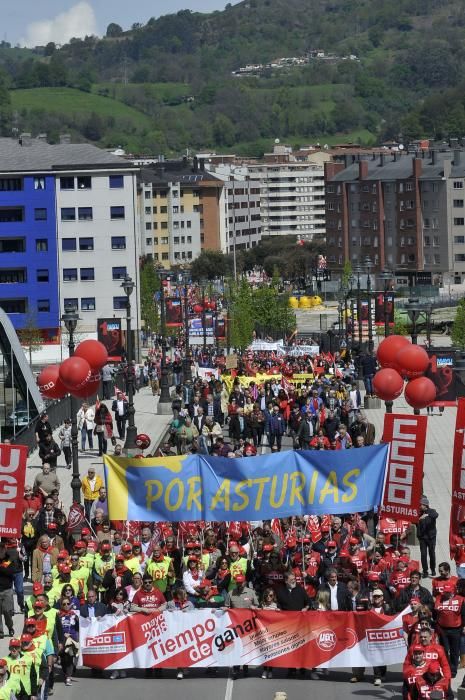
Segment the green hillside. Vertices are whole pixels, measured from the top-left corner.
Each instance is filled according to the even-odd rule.
[[[365,143],[387,139],[444,138],[465,134],[465,3],[461,0],[391,0],[382,3],[371,0],[247,0],[208,15],[185,10],[134,26],[128,31],[112,23],[103,38],[89,37],[58,47],[52,44],[32,50],[19,50],[0,43],[0,133],[11,133],[11,127],[34,132],[47,132],[53,140],[65,127],[78,137],[106,146],[121,145],[132,151],[178,153],[187,148],[229,150],[250,148],[254,154],[277,137],[290,143],[329,142],[361,138]],[[278,58],[311,56],[303,66],[270,67]],[[264,64],[256,76],[236,77],[232,73],[247,64]],[[325,59],[314,58],[314,50],[324,51]]]

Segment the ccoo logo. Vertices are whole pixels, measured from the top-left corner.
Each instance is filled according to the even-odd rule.
[[[318,636],[317,641],[317,645],[320,650],[328,652],[332,651],[335,647],[337,642],[336,634],[330,629],[324,629]]]

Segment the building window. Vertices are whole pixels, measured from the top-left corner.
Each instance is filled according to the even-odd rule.
[[[114,250],[125,250],[126,248],[126,237],[124,236],[112,236],[111,239],[111,248]]]
[[[73,207],[71,208],[61,208],[61,220],[64,221],[75,221],[76,217],[75,208]]]
[[[50,301],[47,299],[39,299],[37,302],[37,311],[40,312],[50,312]]]
[[[454,217],[454,225],[461,226],[463,226],[465,223],[465,218],[459,217]]]
[[[156,230],[158,229],[158,224],[157,222],[153,222],[153,229]]]
[[[454,243],[457,244],[464,244],[465,242],[465,236],[461,235],[463,236],[455,236],[454,239]]]
[[[94,268],[80,268],[80,277],[81,281],[94,281],[95,277]]]
[[[189,220],[186,221],[186,226],[187,228],[191,228],[191,221]]]
[[[454,181],[453,184],[453,188],[456,189],[463,189],[463,181]]]
[[[109,185],[110,189],[117,189],[124,188],[124,176],[122,175],[110,175],[109,178]],[[146,198],[150,198],[150,192],[145,192]],[[148,193],[149,197],[146,197]]]
[[[78,176],[77,179],[77,188],[81,190],[84,189],[91,189],[92,187],[92,181],[91,176]]]
[[[167,229],[168,227],[168,223],[166,222],[161,222],[161,229]]]
[[[60,189],[63,190],[74,190],[74,177],[66,176],[62,177],[60,177]]]
[[[146,245],[151,245],[152,243],[152,239],[150,238],[146,238]]]
[[[110,207],[110,216],[112,220],[120,220],[125,218],[125,207],[123,206],[112,206],[114,207]]]
[[[78,277],[77,270],[77,268],[64,268],[63,271],[63,281],[67,281],[72,282],[77,281]]]
[[[463,208],[464,206],[464,200],[462,199],[454,199],[453,202],[453,206],[457,208]]]
[[[43,221],[47,220],[47,209],[45,208],[35,208],[34,211],[34,219],[37,221]]]
[[[24,221],[24,209],[21,207],[0,207],[0,223],[15,223]]]
[[[160,208],[160,212],[161,214],[166,213],[167,213],[167,206],[161,206]]]
[[[76,239],[74,238],[63,238],[62,241],[62,251],[75,251],[77,250],[76,243]]]
[[[37,176],[35,177],[34,178],[34,189],[37,190],[44,190],[46,189],[46,185],[45,178],[41,176]]]
[[[36,276],[37,282],[49,282],[49,270],[47,269],[38,269],[36,273]]]
[[[82,251],[93,251],[94,249],[94,241],[93,237],[80,237],[79,240],[79,250]]]
[[[23,182],[21,178],[0,178],[0,191],[21,191],[23,188]]]
[[[48,250],[48,240],[46,239],[36,239],[36,252],[47,252]]]
[[[152,193],[149,191],[145,191],[145,199],[150,199],[152,197]]]
[[[127,307],[127,297],[125,296],[115,296],[117,297],[113,297],[113,309],[116,310],[126,309]]]
[[[78,298],[65,298],[64,301],[64,308],[65,312],[70,312],[79,310],[78,309]]]
[[[87,298],[81,298],[81,311],[95,311],[96,306],[95,305],[95,297],[89,297]]]
[[[169,239],[168,241],[168,237],[161,237],[161,244],[164,245],[168,245]]]
[[[27,299],[2,299],[0,302],[0,307],[8,314],[22,313],[23,314],[27,312]]]
[[[0,272],[0,284],[24,283],[27,282],[27,274],[25,269],[2,269]]]
[[[91,221],[93,218],[93,212],[92,207],[79,207],[78,210],[78,217],[79,221]]]
[[[146,230],[152,230],[152,223],[150,222],[146,222],[145,227]]]
[[[179,244],[179,236],[177,236],[173,238],[173,242],[176,246],[177,245]]]
[[[161,256],[161,259],[165,261],[168,260],[169,260],[169,254],[167,252],[163,252]]]
[[[126,266],[121,266],[119,267],[112,267],[112,279],[115,280],[121,280],[125,278],[127,274],[127,270]],[[151,241],[151,238],[147,240]]]

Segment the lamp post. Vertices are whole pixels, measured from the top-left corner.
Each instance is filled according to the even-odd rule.
[[[392,271],[385,269],[380,273],[379,278],[384,282],[383,297],[383,304],[384,326],[384,336],[387,337],[390,335],[389,321],[388,312],[388,300],[389,284],[393,277]]]
[[[133,353],[132,331],[131,324],[131,303],[130,298],[135,287],[135,283],[129,275],[126,275],[121,285],[127,297],[126,312],[126,353],[127,375],[128,407],[128,423],[124,448],[126,451],[136,449],[136,443],[137,429],[135,425],[134,388],[134,384]]]
[[[357,311],[358,333],[359,353],[361,351],[362,341],[362,332],[361,309],[361,284],[360,280],[361,268],[357,265],[354,270],[356,275],[357,285],[357,292],[356,296],[357,306]]]
[[[178,279],[183,285],[184,316],[185,351],[185,355],[183,361],[183,373],[184,381],[192,380],[191,364],[190,357],[189,330],[189,318],[188,311],[189,313],[188,298],[188,287],[189,275],[187,272],[179,273]]]
[[[349,288],[347,284],[343,284],[342,288],[343,296],[343,303],[344,325],[344,336],[346,348],[348,348],[348,300]]]
[[[373,352],[374,347],[373,336],[372,312],[371,295],[371,271],[373,264],[370,257],[366,255],[365,260],[365,266],[367,273],[367,289],[368,311],[368,349],[369,353]]]
[[[158,413],[163,414],[167,414],[171,412],[171,401],[169,387],[168,372],[166,362],[166,309],[165,288],[163,282],[168,273],[162,271],[160,272],[161,286],[161,321],[162,343],[161,371],[160,390],[160,395],[158,405]]]
[[[350,303],[351,309],[351,348],[353,348],[355,341],[355,324],[354,320],[355,314],[355,308],[353,296],[353,289],[356,279],[352,274],[349,279],[349,294],[351,301],[351,305]]]
[[[203,352],[205,355],[207,348],[207,337],[206,320],[205,297],[206,285],[207,283],[205,279],[201,281],[202,305],[202,312],[201,317],[202,321],[203,339]]]
[[[73,497],[73,502],[81,503],[81,483],[79,469],[78,444],[77,411],[77,399],[71,394],[71,435],[72,457],[72,478],[71,485]],[[69,351],[69,356],[72,357],[75,351],[74,332],[80,319],[78,313],[73,311],[63,313],[61,320],[64,324],[69,335],[68,347]]]
[[[419,302],[418,298],[409,298],[408,302],[405,306],[410,320],[412,324],[411,335],[411,340],[412,344],[417,344],[418,337],[417,330],[417,323],[419,318],[421,314],[424,310],[424,306]],[[420,410],[415,407],[414,412],[415,416],[420,414]]]

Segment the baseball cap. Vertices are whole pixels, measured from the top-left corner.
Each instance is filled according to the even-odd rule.
[[[330,548],[337,548],[337,543],[333,540],[331,540],[327,542],[327,547]]]
[[[368,574],[368,581],[379,581],[380,577],[380,573],[378,572],[373,571]]]
[[[326,525],[322,525],[320,528],[321,532],[328,532],[330,531],[330,527]]]
[[[441,667],[440,663],[436,660],[431,660],[428,665],[428,672],[433,673],[440,673],[441,671]]]
[[[60,550],[57,557],[59,559],[64,559],[68,558],[69,554],[67,550]]]
[[[35,582],[32,587],[33,593],[34,595],[38,595],[43,593],[44,591],[43,585],[39,582]]]
[[[55,522],[51,522],[47,527],[48,530],[57,530],[58,527],[56,523]]]
[[[82,536],[86,536],[91,534],[91,532],[89,528],[86,527],[82,529],[81,534]]]
[[[18,638],[14,638],[9,640],[9,647],[20,647],[21,643],[19,639]]]
[[[119,554],[117,554],[116,557],[116,561],[123,561],[125,560],[123,555]]]
[[[33,618],[28,618],[25,623],[25,626],[32,626],[36,627],[36,620]]]
[[[263,547],[263,551],[265,552],[269,552],[273,550],[274,548],[272,544],[264,544]]]
[[[42,609],[45,608],[45,602],[41,601],[35,601],[33,605],[34,608]]]
[[[198,561],[198,557],[194,555],[189,555],[188,557],[188,561],[192,561],[196,562]]]
[[[131,544],[127,543],[126,543],[122,545],[121,550],[121,551],[126,552],[132,552],[132,548]]]
[[[416,644],[418,645],[414,645],[412,650],[414,654],[415,653],[424,653],[424,651],[425,651],[423,646]]]
[[[26,633],[21,635],[20,640],[21,643],[28,643],[32,642],[32,637],[31,635]]]
[[[0,660],[0,668],[7,668],[7,663],[6,659],[2,658]]]
[[[109,543],[105,543],[101,545],[101,550],[102,552],[106,552],[111,551],[111,546]]]
[[[71,572],[71,568],[67,565],[65,564],[63,564],[58,567],[59,572],[64,574],[68,574]]]
[[[360,542],[358,538],[356,537],[350,537],[349,542],[350,545],[358,545]]]
[[[287,539],[286,543],[287,547],[292,548],[296,546],[297,542],[295,537],[291,537]]]
[[[82,540],[80,540],[76,542],[74,546],[74,549],[86,548],[87,546],[86,542]]]
[[[383,591],[379,588],[377,588],[373,590],[372,593],[373,596],[382,596],[384,595]]]
[[[141,548],[141,543],[138,541],[134,541],[132,547],[132,549],[139,548]]]
[[[242,583],[246,580],[244,575],[243,574],[239,574],[235,576],[235,581],[238,583]]]
[[[442,586],[442,588],[443,592],[447,592],[451,593],[455,592],[455,586],[452,582],[448,581],[446,581]]]

